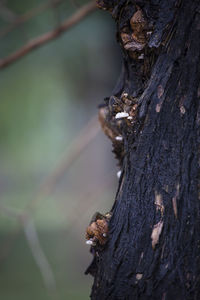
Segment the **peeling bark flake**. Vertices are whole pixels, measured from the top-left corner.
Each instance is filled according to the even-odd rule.
[[[155,200],[154,204],[156,205],[156,209],[157,211],[160,210],[161,212],[162,217],[164,212],[164,207],[162,197],[162,195],[156,191],[155,192]]]
[[[162,103],[158,103],[156,106],[156,112],[159,113],[161,108]]]
[[[158,222],[158,223],[154,225],[153,230],[151,235],[152,243],[152,248],[154,249],[156,245],[157,243],[158,245],[160,235],[162,231],[163,225],[163,221],[162,221]]]
[[[177,220],[177,204],[176,197],[173,197],[172,202],[174,214]]]
[[[137,272],[136,277],[137,280],[141,280],[143,276],[143,274],[139,273],[138,274]]]
[[[157,95],[159,99],[163,96],[164,92],[164,90],[162,86],[163,85],[159,85],[157,89]]]
[[[177,199],[179,195],[180,186],[179,182],[176,186],[176,191],[175,195],[172,199],[172,203],[174,214],[177,220],[178,216],[177,203]]]

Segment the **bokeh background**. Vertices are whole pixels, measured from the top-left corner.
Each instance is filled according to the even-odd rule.
[[[101,131],[96,118],[98,104],[102,103],[104,97],[110,95],[120,72],[121,61],[117,44],[115,40],[115,28],[114,23],[108,13],[97,10],[57,39],[32,52],[7,68],[0,70],[0,219],[0,299],[7,300],[89,299],[92,277],[83,274],[92,259],[85,241],[85,229],[96,211],[107,212],[112,207],[117,187],[117,167],[111,149],[111,144]],[[8,0],[0,0],[0,58],[4,58],[31,39],[53,29],[87,2],[79,0],[52,1],[48,8],[38,11],[36,15],[8,32],[5,31],[20,16],[48,2],[44,0],[22,0],[18,1]]]

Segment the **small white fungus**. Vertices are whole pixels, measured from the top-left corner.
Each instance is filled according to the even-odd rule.
[[[133,118],[134,117],[130,116],[126,119],[132,120]]]
[[[144,54],[142,52],[142,54],[138,56],[138,59],[144,59]]]
[[[125,97],[128,97],[128,93],[123,93],[124,98]]]
[[[115,140],[120,141],[124,140],[123,139],[123,137],[121,136],[117,136],[116,135]]]
[[[115,119],[124,118],[128,117],[130,115],[126,112],[120,112],[115,115]]]
[[[93,241],[91,240],[87,240],[86,243],[88,245],[93,245]]]
[[[120,169],[117,173],[117,177],[120,178],[122,171]]]

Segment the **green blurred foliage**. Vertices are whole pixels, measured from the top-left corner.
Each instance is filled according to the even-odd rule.
[[[104,97],[110,94],[119,74],[120,66],[120,61],[114,33],[115,29],[110,16],[103,12],[96,11],[56,40],[34,51],[0,72],[0,161],[1,165],[0,174],[0,203],[18,212],[23,212],[36,196],[41,184],[57,165],[63,155],[67,155],[70,144],[93,115],[97,113],[97,105],[102,102]],[[104,212],[110,209],[114,199],[117,182],[116,175],[117,169],[112,155],[110,142],[100,132],[80,155],[55,186],[51,195],[40,200],[32,214],[43,250],[47,257],[55,275],[57,287],[57,297],[46,290],[40,271],[36,264],[18,219],[8,215],[1,208],[0,229],[0,274],[1,278],[0,293],[3,300],[44,299],[89,299],[90,287],[92,283],[92,278],[83,274],[92,258],[84,242],[84,229],[88,224],[93,213],[98,210]],[[17,49],[29,40],[52,29],[69,16],[86,1],[66,1],[59,6],[49,9],[17,27],[1,39],[0,50],[0,57],[3,58]],[[0,1],[16,15],[22,14],[40,4],[42,1],[14,1]],[[0,30],[9,24],[4,15],[0,12]]]

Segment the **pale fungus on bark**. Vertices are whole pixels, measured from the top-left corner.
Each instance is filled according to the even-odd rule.
[[[120,169],[117,173],[117,177],[120,178],[121,176],[122,171]]]
[[[117,141],[123,141],[123,137],[121,136],[116,136],[115,139]]]
[[[115,119],[125,118],[129,117],[129,114],[126,112],[120,112],[115,115]]]

